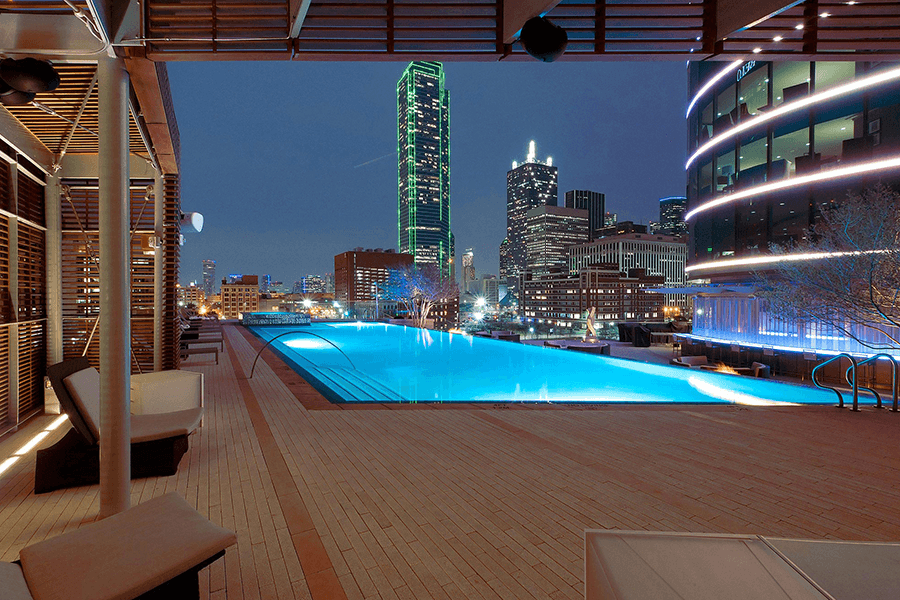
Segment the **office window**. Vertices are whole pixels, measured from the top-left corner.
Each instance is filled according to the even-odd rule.
[[[773,102],[774,106],[808,95],[810,78],[810,62],[784,62],[774,64],[773,75]]]

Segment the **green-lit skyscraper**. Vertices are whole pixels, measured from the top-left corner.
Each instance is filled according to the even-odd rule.
[[[398,242],[400,252],[413,254],[416,264],[435,264],[443,277],[453,277],[454,238],[450,226],[449,159],[449,93],[445,88],[445,79],[441,63],[416,61],[409,64],[397,84],[398,120]]]

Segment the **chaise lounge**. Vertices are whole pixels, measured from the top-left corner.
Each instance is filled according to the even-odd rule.
[[[225,549],[237,542],[235,534],[208,521],[177,494],[170,493],[76,530],[24,548],[17,564],[0,562],[0,595],[6,600],[127,600],[186,599],[199,597],[198,572],[224,555]]]
[[[63,410],[68,416],[73,428],[54,445],[36,452],[35,493],[42,493],[64,488],[99,483],[100,399],[99,372],[91,366],[85,357],[64,361],[48,368],[48,375]],[[172,475],[176,473],[179,462],[188,449],[188,436],[199,427],[203,414],[202,406],[164,413],[131,415],[131,476],[135,478]]]

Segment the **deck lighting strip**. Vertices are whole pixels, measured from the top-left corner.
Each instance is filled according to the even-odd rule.
[[[724,68],[705,84],[694,96],[687,108],[685,118],[689,117],[692,110],[695,105],[706,92],[725,76],[734,71],[745,61],[741,60],[736,60]]]
[[[685,273],[697,270],[705,270],[726,267],[753,266],[786,262],[792,262],[812,260],[817,260],[839,256],[888,252],[885,250],[871,250],[867,251],[841,252],[803,253],[780,255],[766,255],[743,258],[731,259],[712,261],[685,267]]]
[[[700,156],[720,143],[754,127],[803,108],[828,100],[873,87],[880,84],[900,79],[900,67],[868,77],[855,80],[846,84],[829,89],[786,104],[782,104],[779,108],[759,114],[751,119],[743,122],[706,142],[690,157],[685,165],[685,170]]]
[[[67,420],[67,415],[63,414],[50,423],[46,428],[39,432],[15,452],[0,464],[0,476],[6,471],[23,456],[32,450],[53,431],[58,428],[61,424]]]
[[[900,167],[900,155],[889,158],[855,164],[847,167],[832,169],[804,176],[785,179],[747,189],[743,191],[730,194],[703,204],[686,213],[684,219],[689,220],[700,213],[747,198],[771,192],[810,184],[825,181]]]

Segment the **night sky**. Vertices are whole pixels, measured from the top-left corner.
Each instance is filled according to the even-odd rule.
[[[206,220],[202,234],[186,234],[181,257],[181,282],[201,280],[201,259],[216,259],[218,281],[228,273],[267,274],[290,285],[304,275],[333,272],[333,255],[355,248],[397,248],[396,83],[407,63],[359,63],[255,62],[251,63],[170,63],[168,67],[181,140],[182,210],[202,212]],[[606,193],[607,210],[640,223],[658,219],[658,198],[684,194],[686,69],[684,61],[633,63],[445,63],[446,84],[450,92],[451,182],[451,223],[458,255],[472,246],[477,273],[498,273],[498,246],[505,236],[506,174],[513,160],[524,161],[529,140],[536,140],[539,160],[551,156],[559,171],[559,195],[570,189],[590,189]]]

